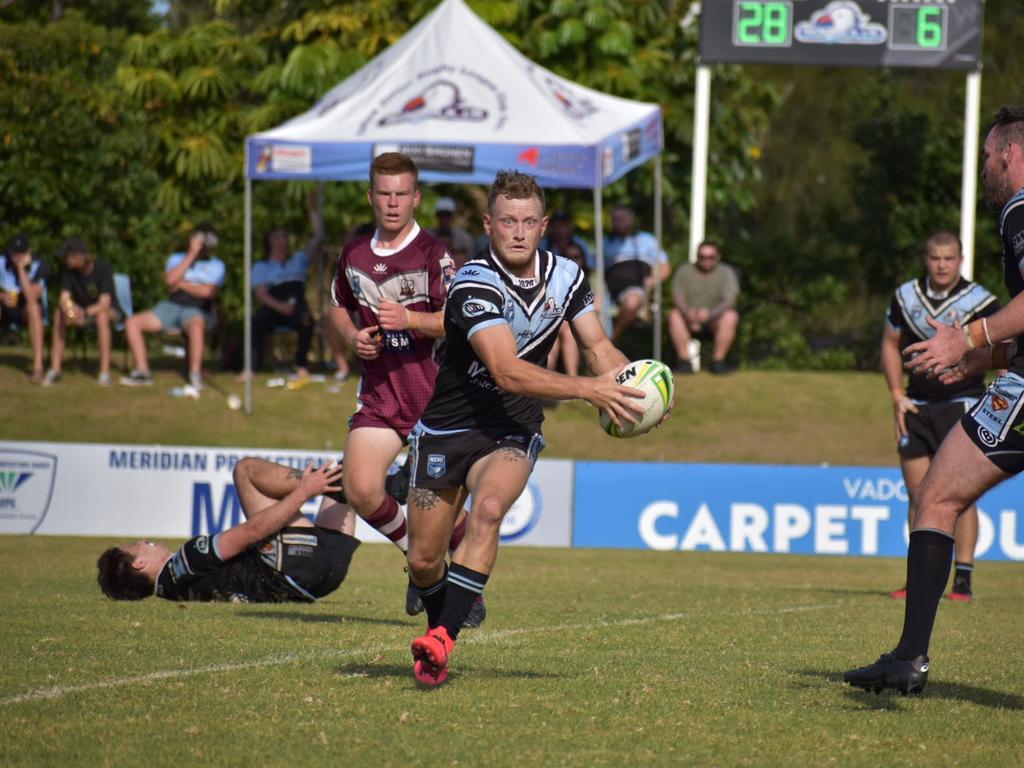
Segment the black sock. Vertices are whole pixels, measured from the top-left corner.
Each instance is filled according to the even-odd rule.
[[[974,569],[973,564],[956,562],[953,589],[954,592],[965,594],[970,594],[972,590],[971,585],[972,574]]]
[[[927,654],[931,635],[939,603],[948,580],[954,545],[954,538],[946,533],[932,529],[921,529],[911,532],[907,560],[907,594],[903,632],[899,644],[893,652],[898,658],[911,659]]]
[[[444,574],[439,581],[432,585],[425,587],[414,586],[422,601],[427,615],[428,627],[432,628],[437,626],[446,600],[448,570],[446,565]]]
[[[463,566],[453,563],[448,573],[448,584],[444,608],[438,624],[445,627],[452,639],[456,638],[477,597],[482,594],[488,578],[488,574],[479,573]]]

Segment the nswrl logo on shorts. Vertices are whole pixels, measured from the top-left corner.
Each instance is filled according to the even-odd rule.
[[[427,475],[433,478],[440,478],[446,473],[446,459],[445,455],[439,454],[429,454],[427,461]]]

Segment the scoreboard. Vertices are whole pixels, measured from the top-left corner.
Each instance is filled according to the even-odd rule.
[[[703,63],[727,62],[882,67],[917,67],[973,70],[980,67],[984,0],[702,0],[700,55]]]

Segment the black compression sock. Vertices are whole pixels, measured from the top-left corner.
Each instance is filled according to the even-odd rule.
[[[956,562],[953,589],[954,592],[965,594],[970,594],[972,590],[972,576],[974,568],[973,564]]]
[[[453,563],[448,574],[448,584],[445,605],[439,621],[440,625],[445,627],[450,637],[455,639],[464,622],[468,616],[477,597],[481,595],[488,579],[488,574],[479,573],[463,566]]]
[[[446,600],[448,570],[446,566],[445,572],[441,579],[435,584],[425,587],[414,586],[422,601],[427,615],[428,627],[432,628],[438,626],[441,614]]]
[[[954,545],[954,538],[944,532],[932,529],[920,529],[911,532],[907,562],[907,594],[903,632],[899,644],[893,652],[898,658],[911,659],[927,654],[938,606],[948,580]]]

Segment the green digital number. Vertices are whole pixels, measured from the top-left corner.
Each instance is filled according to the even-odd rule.
[[[934,7],[930,8],[926,7],[918,9],[917,44],[922,48],[938,48],[942,46],[943,31],[941,22],[942,16],[942,9]]]
[[[737,23],[737,41],[742,45],[756,46],[761,45],[785,45],[789,37],[789,6],[782,2],[758,2],[754,0],[746,0],[738,4],[740,13]]]

